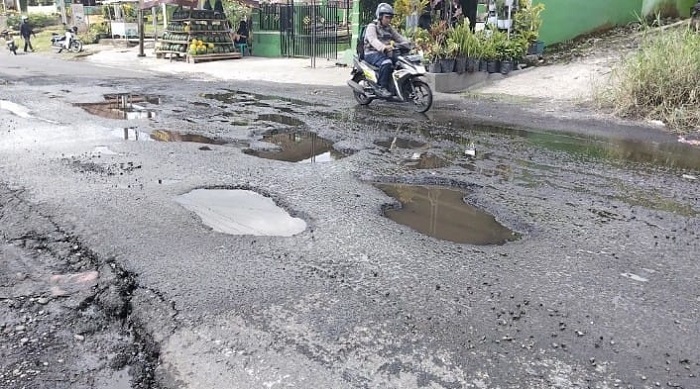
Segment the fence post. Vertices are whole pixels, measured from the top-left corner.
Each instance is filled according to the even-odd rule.
[[[311,9],[312,13],[311,20],[311,29],[312,27],[311,36],[311,68],[315,68],[316,45],[316,5],[315,0],[312,0],[312,5]]]

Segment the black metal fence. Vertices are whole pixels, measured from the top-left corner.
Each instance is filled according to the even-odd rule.
[[[351,37],[349,18],[350,19],[351,1],[334,2],[326,5],[296,5],[290,0],[285,4],[261,5],[257,14],[259,29],[265,31],[280,31],[281,52],[284,56],[293,57],[304,57],[337,58],[339,49],[349,45]],[[340,4],[347,8],[339,8]]]

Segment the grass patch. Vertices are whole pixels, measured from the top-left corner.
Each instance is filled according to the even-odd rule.
[[[51,33],[57,33],[62,34],[63,30],[61,26],[55,26],[51,27],[45,28],[40,31],[36,32],[36,36],[31,38],[31,42],[35,52],[47,52],[51,50]],[[17,42],[23,49],[24,42],[21,38],[17,38]]]
[[[672,130],[682,132],[700,126],[700,34],[685,27],[660,31],[647,30],[638,50],[623,60],[613,71],[610,84],[597,92],[596,99],[601,106],[612,108],[617,115],[637,119],[662,120]]]

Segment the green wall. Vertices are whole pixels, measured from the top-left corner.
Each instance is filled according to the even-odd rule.
[[[281,39],[280,32],[276,31],[257,31],[253,30],[253,40],[254,56],[278,58],[282,57],[281,46]]]
[[[643,0],[534,0],[533,3],[543,3],[545,7],[542,17],[543,23],[540,33],[540,39],[547,44],[559,43],[596,30],[602,28],[630,22],[637,20],[637,15],[641,13]]]

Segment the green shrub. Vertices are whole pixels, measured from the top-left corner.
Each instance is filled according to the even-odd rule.
[[[53,14],[49,15],[37,13],[33,13],[28,15],[28,21],[30,25],[33,29],[37,29],[51,26],[60,25],[60,19],[58,15]],[[13,13],[8,13],[6,23],[8,28],[18,30],[21,22],[21,17],[22,15],[16,12],[11,12]]]
[[[700,127],[700,34],[685,28],[649,33],[644,37],[639,50],[628,57],[614,69],[609,86],[601,91],[599,97],[602,104],[612,107],[619,116],[661,120],[674,130],[681,130]]]

